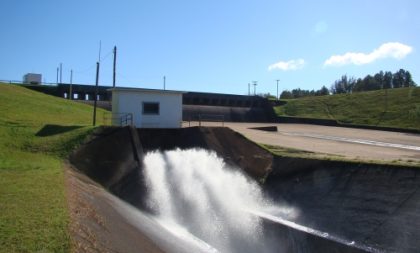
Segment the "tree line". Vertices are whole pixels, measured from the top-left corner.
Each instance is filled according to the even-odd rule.
[[[300,98],[310,96],[319,96],[333,94],[349,94],[355,92],[359,92],[386,89],[409,87],[414,87],[418,85],[412,80],[411,72],[401,69],[394,73],[387,71],[381,71],[372,76],[373,75],[368,75],[363,78],[358,78],[358,79],[344,75],[333,83],[329,89],[324,86],[319,90],[301,90],[300,88],[291,90],[292,91],[286,90],[281,93],[280,98],[285,99]]]

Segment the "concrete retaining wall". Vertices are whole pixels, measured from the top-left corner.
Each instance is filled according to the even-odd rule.
[[[366,129],[386,131],[397,132],[410,133],[414,133],[419,134],[420,130],[414,129],[397,128],[391,127],[387,127],[368,125],[346,124],[335,121],[337,120],[327,119],[302,118],[300,117],[280,116],[276,119],[278,123],[283,123],[306,124],[313,124],[318,125],[331,126],[351,128]]]

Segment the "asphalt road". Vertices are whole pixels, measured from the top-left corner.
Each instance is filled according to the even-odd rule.
[[[420,163],[420,134],[401,133],[384,131],[325,126],[301,124],[280,124],[246,123],[224,123],[224,125],[244,135],[248,138],[258,143],[273,145],[338,156],[353,159],[365,160],[394,161],[409,161],[413,163]],[[263,126],[277,126],[278,132],[268,132],[249,128]],[[222,126],[220,122],[215,123],[205,122],[203,126]]]

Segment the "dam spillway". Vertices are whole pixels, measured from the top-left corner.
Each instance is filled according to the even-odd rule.
[[[159,150],[158,156],[164,157],[177,148],[213,150],[229,166],[229,170],[244,172],[246,179],[253,180],[260,188],[265,200],[257,203],[260,207],[272,200],[278,212],[273,214],[287,222],[274,222],[268,211],[263,210],[264,218],[260,220],[261,232],[260,240],[252,245],[268,252],[414,252],[420,247],[416,239],[419,234],[418,193],[419,179],[415,168],[325,161],[314,161],[275,157],[240,135],[226,128],[196,128],[175,130],[115,128],[106,128],[97,132],[94,137],[71,156],[70,160],[76,168],[89,176],[121,199],[133,205],[147,214],[154,215],[158,213],[148,197],[153,191],[144,172],[148,153]],[[202,235],[190,233],[221,252],[235,252],[235,248],[224,248]],[[209,213],[220,205],[216,205],[208,209]],[[303,229],[292,227],[292,223]],[[223,191],[216,194],[223,196]],[[252,211],[260,211],[264,208],[257,209]],[[235,201],[227,204],[235,205]]]

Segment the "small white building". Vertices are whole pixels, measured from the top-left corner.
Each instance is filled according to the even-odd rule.
[[[23,83],[30,84],[41,84],[42,80],[42,75],[40,74],[32,73],[28,73],[23,76]]]
[[[182,124],[182,96],[183,92],[177,91],[132,88],[113,88],[112,90],[112,125],[125,125],[127,124],[126,120],[132,116],[132,124],[138,128],[180,128]]]

